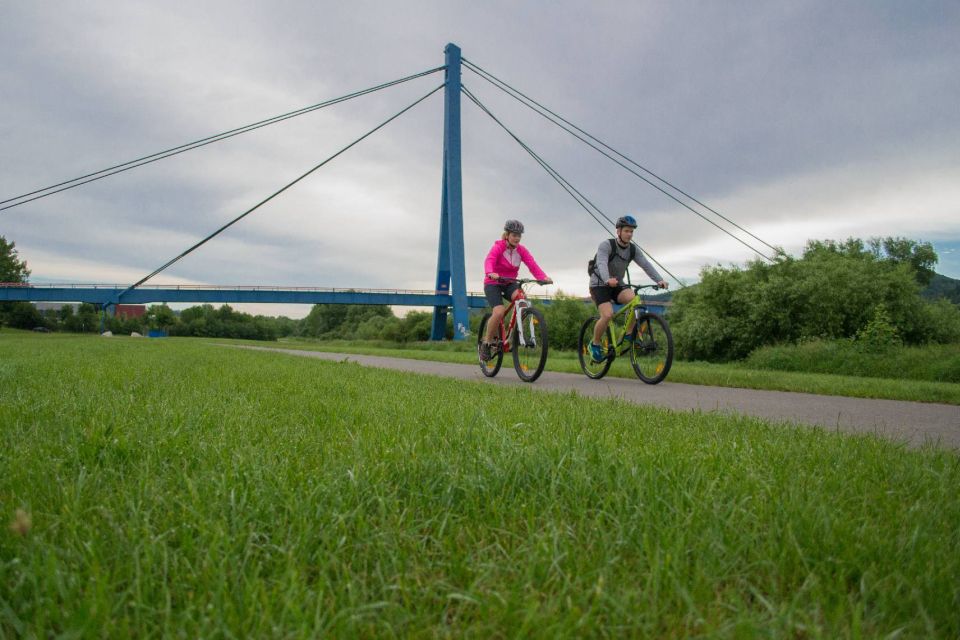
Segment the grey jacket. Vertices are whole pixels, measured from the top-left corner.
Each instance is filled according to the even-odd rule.
[[[590,287],[607,286],[607,280],[612,276],[622,283],[627,268],[630,261],[630,245],[622,246],[616,241],[616,251],[611,261],[610,243],[608,240],[604,240],[597,248],[596,268],[590,278]],[[648,260],[638,246],[635,250],[634,263],[641,267],[651,279],[657,282],[663,281],[662,277]]]

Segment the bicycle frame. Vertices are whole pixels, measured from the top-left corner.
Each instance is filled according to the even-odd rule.
[[[505,353],[511,352],[512,347],[510,340],[508,339],[515,327],[517,328],[519,345],[526,346],[526,340],[522,323],[517,327],[517,316],[521,309],[528,308],[532,306],[530,302],[527,298],[521,284],[516,296],[509,304],[505,310],[504,319],[509,313],[510,319],[508,324],[505,329],[503,320],[500,321],[498,328],[500,336],[501,350]],[[531,316],[529,320],[530,324],[530,335],[534,334],[533,325],[533,317]]]
[[[612,333],[614,344],[620,344],[627,333],[627,327],[630,325],[631,319],[636,320],[644,313],[648,311],[643,301],[638,289],[647,288],[648,284],[636,288],[634,298],[615,312],[608,326]]]

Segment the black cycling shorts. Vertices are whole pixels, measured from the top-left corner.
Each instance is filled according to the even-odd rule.
[[[617,301],[621,292],[632,288],[626,285],[619,285],[614,287],[603,285],[605,286],[590,287],[590,293],[591,297],[597,306],[607,302],[618,303]]]
[[[492,307],[504,304],[504,297],[508,301],[512,301],[514,293],[519,289],[519,284],[515,283],[507,284],[484,284],[484,292],[488,305]]]

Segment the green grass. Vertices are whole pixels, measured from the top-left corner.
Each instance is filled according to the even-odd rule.
[[[795,345],[787,345],[758,349],[746,360],[745,365],[753,368],[786,371],[829,372],[857,376],[938,382],[960,383],[960,344],[913,346],[892,346],[880,352],[868,352],[856,343],[844,340],[818,340]]]
[[[667,380],[680,383],[783,391],[866,398],[876,398],[960,405],[960,384],[953,383],[785,371],[767,370],[737,363],[727,364],[675,361]],[[364,341],[310,341],[291,339],[279,341],[278,345],[287,348],[386,356],[467,364],[475,364],[475,345],[457,342],[396,344],[388,342]],[[546,370],[551,371],[582,374],[576,353],[550,349]],[[627,357],[620,357],[614,363],[608,375],[636,379]],[[505,370],[499,375],[511,375],[512,361],[509,354],[504,359]],[[246,342],[258,346],[270,346],[260,342]]]
[[[725,415],[685,413],[373,369],[260,352],[219,349],[199,341],[9,335],[0,335],[0,514],[9,521],[20,508],[33,522],[26,535],[0,529],[0,637],[36,636],[319,637],[518,637],[958,637],[960,596],[960,467],[956,453],[933,449],[910,450],[873,437],[853,437]]]

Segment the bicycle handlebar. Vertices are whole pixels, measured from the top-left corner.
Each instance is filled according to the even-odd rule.
[[[546,280],[530,279],[522,279],[512,278],[498,277],[497,280],[504,283],[513,283],[521,285],[527,284],[534,283],[541,285],[546,285],[550,283]]]

